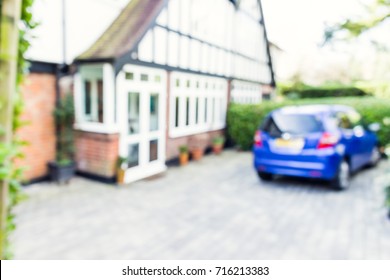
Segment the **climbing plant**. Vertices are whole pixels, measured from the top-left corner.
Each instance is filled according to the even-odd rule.
[[[4,252],[0,252],[0,258],[8,259],[12,257],[9,241],[9,235],[15,228],[13,209],[22,197],[20,193],[21,184],[20,183],[22,176],[23,169],[16,167],[15,162],[16,159],[23,156],[21,152],[21,146],[26,144],[17,137],[15,133],[13,133],[13,137],[11,145],[4,143],[0,143],[0,181],[7,181],[9,190],[8,196],[7,221],[5,231],[0,234],[5,237],[5,248]],[[23,110],[23,102],[20,90],[20,86],[27,68],[28,64],[24,58],[24,56],[30,45],[30,30],[34,28],[37,25],[33,19],[31,8],[34,0],[22,0],[20,23],[19,24],[19,38],[17,64],[17,77],[16,81],[18,90],[13,96],[13,107],[12,128],[14,132],[24,124],[20,117]],[[3,6],[2,0],[0,0],[0,12]]]

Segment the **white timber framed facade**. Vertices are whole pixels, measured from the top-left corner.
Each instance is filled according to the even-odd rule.
[[[115,159],[119,156],[127,159],[128,167],[125,177],[127,183],[165,171],[167,162],[177,157],[180,145],[186,145],[199,135],[207,138],[209,145],[213,137],[224,134],[227,110],[229,102],[248,103],[258,103],[262,101],[262,89],[272,87],[274,83],[261,9],[257,0],[242,0],[239,7],[234,1],[222,0],[132,0],[96,42],[75,60],[78,69],[75,75],[75,98],[77,141],[76,145],[77,165],[79,171],[103,177],[115,177]],[[105,151],[109,156],[100,153],[97,157],[88,147]],[[96,161],[106,161],[97,165]]]

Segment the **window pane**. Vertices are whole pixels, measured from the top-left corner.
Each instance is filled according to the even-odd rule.
[[[103,82],[102,80],[98,80],[97,83],[97,96],[98,114],[98,120],[96,120],[100,123],[103,123]]]
[[[150,97],[150,131],[154,131],[159,129],[158,124],[159,120],[158,116],[159,110],[159,97],[157,93],[152,93]]]
[[[205,109],[204,113],[205,111],[205,115],[204,118],[206,124],[208,121],[207,117],[208,119],[208,98],[205,98],[205,102],[204,105],[205,103],[205,108],[203,109]]]
[[[189,125],[189,116],[190,98],[188,97],[186,97],[186,125]]]
[[[195,124],[198,124],[199,115],[198,110],[199,112],[199,98],[196,98],[195,109]]]
[[[141,81],[148,81],[148,75],[146,74],[141,74]]]
[[[85,110],[85,115],[90,116],[91,114],[91,82],[89,81],[85,81],[84,85],[85,95],[85,105],[84,112]]]
[[[128,147],[128,167],[134,167],[139,165],[139,145],[138,143],[136,144],[130,144]]]
[[[214,119],[216,109],[215,106],[216,108],[215,104],[216,106],[215,102],[215,98],[212,98],[212,103],[211,114],[212,120],[211,118],[211,123],[214,123],[214,121],[215,117]]]
[[[128,98],[128,134],[135,134],[139,133],[140,128],[139,115],[140,102],[139,93],[130,92]]]
[[[293,134],[301,134],[315,132],[319,132],[323,130],[322,122],[316,117],[318,116],[299,114],[300,115],[289,114],[277,113],[279,114],[274,114],[272,119],[277,128],[282,132],[287,132]]]
[[[224,122],[225,117],[224,114],[224,110],[225,112],[224,107],[224,103],[223,98],[220,98],[220,121],[223,122]]]
[[[128,80],[133,80],[134,78],[134,73],[130,72],[126,72],[125,75],[125,79]]]
[[[158,140],[152,140],[151,142],[150,140],[149,147],[149,162],[154,161],[158,159]]]
[[[176,97],[175,100],[175,127],[178,127],[179,125],[179,97]]]

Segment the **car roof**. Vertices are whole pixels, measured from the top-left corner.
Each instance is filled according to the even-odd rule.
[[[315,104],[317,105],[303,105],[287,106],[277,109],[272,112],[272,114],[276,113],[287,114],[311,114],[315,115],[320,114],[325,114],[330,112],[339,111],[355,111],[352,107],[344,105],[340,105],[334,104],[336,105]]]

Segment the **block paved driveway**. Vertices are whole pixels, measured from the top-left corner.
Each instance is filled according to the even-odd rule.
[[[173,167],[163,176],[118,188],[77,177],[69,186],[58,186],[47,183],[37,184],[24,190],[31,197],[16,208],[18,227],[12,238],[16,259],[390,259],[390,222],[383,207],[383,187],[390,182],[390,164],[384,160],[376,169],[366,169],[354,177],[352,188],[345,192],[337,192],[318,182],[314,181],[280,178],[270,183],[260,183],[251,166],[252,154],[228,151],[219,156],[208,155],[200,161],[183,168]]]

